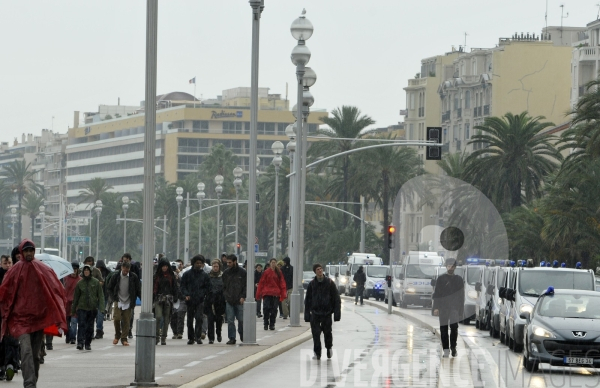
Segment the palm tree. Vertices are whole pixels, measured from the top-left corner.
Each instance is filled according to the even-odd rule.
[[[540,134],[542,130],[553,125],[549,122],[540,122],[545,117],[541,116],[531,118],[526,111],[518,115],[508,113],[502,117],[492,117],[486,118],[483,125],[474,127],[482,132],[473,136],[469,143],[483,146],[469,155],[466,161],[467,165],[465,173],[468,180],[488,196],[501,212],[507,212],[523,203],[524,198],[527,202],[542,196],[542,189],[547,176],[555,170],[562,159],[561,155],[551,142],[556,138],[549,134]]]
[[[5,238],[5,217],[9,209],[12,197],[10,188],[7,183],[8,182],[4,179],[0,181],[0,223],[1,227],[0,232],[3,239]]]
[[[79,204],[84,203],[89,203],[88,207],[93,206],[97,200],[100,200],[102,195],[112,189],[114,187],[108,184],[103,178],[96,177],[94,178],[86,184],[84,189],[79,191],[79,197],[80,199]]]
[[[24,196],[23,205],[25,213],[31,220],[31,238],[33,242],[34,234],[35,218],[40,214],[39,208],[44,204],[44,198],[35,193],[29,193]]]
[[[445,154],[441,160],[437,162],[437,165],[444,171],[447,176],[465,181],[467,181],[467,177],[465,172],[467,168],[466,160],[468,155],[464,152],[458,153]]]
[[[16,193],[18,200],[18,218],[17,241],[21,241],[22,237],[22,224],[21,220],[22,214],[22,205],[23,197],[31,190],[37,191],[33,178],[36,172],[36,171],[31,170],[31,164],[24,161],[26,160],[17,160],[10,163],[4,167],[6,172],[7,178],[10,183],[10,187],[14,193]]]
[[[384,147],[362,151],[356,154],[356,165],[360,167],[350,181],[351,186],[368,200],[373,200],[383,211],[383,230],[387,231],[390,221],[389,209],[394,202],[395,194],[399,192],[403,184],[412,178],[423,174],[422,166],[415,150],[407,147]],[[384,256],[388,261],[390,257],[388,245],[384,243]],[[394,139],[390,134],[386,140]]]
[[[573,114],[571,125],[575,130],[571,132],[573,143],[592,157],[595,158],[600,156],[600,78],[599,78],[588,83],[586,86],[587,93],[581,97],[571,114]]]
[[[353,106],[344,106],[333,110],[330,117],[322,117],[320,120],[331,128],[318,130],[318,134],[326,136],[332,139],[331,141],[322,141],[312,144],[310,150],[310,155],[316,157],[323,157],[350,150],[355,148],[355,144],[354,139],[360,138],[367,133],[362,131],[369,126],[376,123],[371,117],[362,114],[358,108]],[[348,182],[350,178],[351,164],[351,159],[349,154],[336,159],[329,165],[341,171],[342,178],[341,183],[342,185],[339,199],[343,202],[348,202],[349,192]],[[343,218],[344,226],[348,222],[345,214]],[[342,207],[347,210],[346,203]]]

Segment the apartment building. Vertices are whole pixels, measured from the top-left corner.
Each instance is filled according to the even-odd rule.
[[[574,107],[581,96],[586,92],[585,85],[589,82],[596,79],[600,76],[600,20],[596,20],[587,24],[585,30],[579,32],[577,41],[573,42],[571,65],[572,84],[570,98],[571,107]]]
[[[197,101],[188,93],[174,92],[157,97],[156,142],[156,173],[164,175],[167,181],[174,182],[197,170],[214,145],[223,144],[239,157],[239,166],[248,171],[250,117],[249,100],[245,96],[247,87],[224,90],[223,95],[213,100]],[[66,168],[67,195],[69,202],[74,202],[89,181],[97,177],[103,178],[117,193],[130,194],[141,191],[143,186],[144,130],[143,101],[138,110],[121,117],[113,117],[69,129],[69,143],[66,148]],[[258,155],[261,159],[260,166],[270,165],[273,155],[271,146],[274,141],[288,142],[288,138],[285,134],[285,129],[294,119],[287,100],[282,100],[280,96],[267,93],[268,88],[261,88],[258,116]],[[314,132],[322,122],[318,118],[328,115],[326,111],[312,111],[308,118],[309,131]],[[77,209],[82,211],[86,204],[81,204]]]

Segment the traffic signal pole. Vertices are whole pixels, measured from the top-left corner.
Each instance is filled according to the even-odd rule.
[[[391,279],[386,277],[386,281],[388,286],[387,288],[388,292],[387,291],[388,297],[387,295],[388,301],[388,314],[392,314],[393,296],[392,283],[394,280],[393,275],[393,267],[391,251],[394,247],[394,235],[396,231],[396,227],[393,225],[388,225],[388,248],[390,249],[389,260],[389,276],[391,276]]]

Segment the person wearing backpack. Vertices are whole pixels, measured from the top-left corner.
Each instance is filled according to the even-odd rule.
[[[211,261],[212,271],[209,273],[210,283],[209,291],[206,297],[204,308],[204,313],[206,314],[208,322],[208,330],[209,344],[213,344],[215,339],[215,330],[217,337],[217,341],[222,342],[222,333],[223,315],[225,314],[226,304],[223,289],[223,281],[222,277],[223,273],[221,267],[221,262],[218,258]]]

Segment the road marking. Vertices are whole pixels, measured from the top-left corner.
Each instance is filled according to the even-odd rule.
[[[202,359],[204,360],[208,360],[218,357],[215,355],[211,355],[213,356],[208,356]]]
[[[220,355],[226,354],[232,351],[230,350],[226,350],[216,353]]]
[[[183,367],[192,367],[197,365],[203,362],[201,361],[193,361]]]
[[[173,375],[181,372],[185,370],[183,369],[174,369],[174,370],[164,373],[164,375]]]

